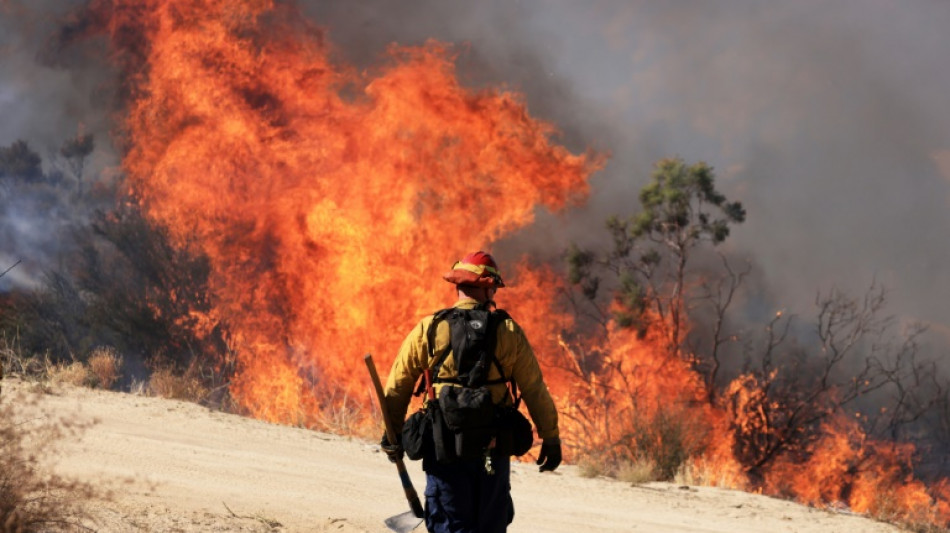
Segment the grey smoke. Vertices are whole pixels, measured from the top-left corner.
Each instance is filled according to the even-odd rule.
[[[67,50],[51,56],[46,48],[49,37],[61,23],[62,16],[77,6],[76,2],[38,1],[22,6],[15,2],[4,3],[0,8],[0,147],[7,147],[19,140],[24,140],[43,160],[43,173],[62,182],[58,187],[45,183],[28,183],[13,175],[0,178],[0,272],[22,260],[0,280],[0,289],[36,287],[42,281],[45,272],[62,267],[61,261],[74,245],[74,231],[88,222],[96,208],[105,207],[105,199],[89,194],[94,183],[107,184],[114,180],[117,158],[110,145],[109,133],[112,128],[108,94],[112,81],[107,74],[110,67],[102,62],[102,57],[70,57]],[[83,173],[84,195],[77,194],[76,177],[58,152],[63,142],[80,133],[94,134],[96,149],[85,162]]]
[[[636,207],[636,194],[658,158],[677,155],[689,161],[704,160],[716,167],[722,191],[748,208],[748,221],[733,232],[728,251],[753,262],[774,306],[808,315],[816,291],[836,286],[858,293],[874,279],[891,288],[894,312],[931,323],[938,331],[950,325],[947,233],[950,228],[950,75],[945,58],[950,48],[950,3],[925,0],[896,3],[860,0],[836,2],[660,2],[539,0],[470,2],[438,0],[399,2],[374,0],[357,2],[303,2],[302,11],[326,29],[340,59],[371,69],[390,43],[420,44],[431,38],[459,44],[459,69],[464,82],[472,86],[501,85],[523,92],[531,113],[559,126],[564,144],[578,152],[590,147],[612,153],[608,167],[593,178],[590,202],[557,216],[539,211],[537,224],[497,245],[499,253],[510,260],[525,252],[552,258],[571,241],[595,243],[603,238],[602,220],[610,213],[628,214]],[[98,132],[108,131],[109,117],[98,93],[101,69],[52,67],[34,61],[54,18],[30,20],[31,29],[5,12],[0,27],[0,146],[24,137],[37,147],[58,142],[81,123]],[[75,3],[50,2],[48,13],[60,14]],[[0,259],[11,258],[6,242]]]
[[[591,146],[613,153],[608,167],[594,178],[590,202],[560,217],[540,213],[537,225],[498,246],[510,258],[525,250],[541,255],[570,241],[595,242],[603,235],[602,222],[608,213],[629,214],[637,207],[636,192],[646,183],[652,163],[666,155],[706,161],[716,167],[721,189],[748,208],[748,221],[734,231],[729,252],[750,258],[772,292],[774,306],[809,315],[816,291],[839,287],[859,295],[874,279],[891,289],[892,310],[904,316],[929,322],[938,331],[950,324],[950,310],[945,296],[950,290],[950,208],[950,75],[945,58],[950,49],[950,3],[920,0],[898,4],[874,1],[760,3],[746,1],[660,2],[537,0],[516,2],[309,3],[309,11],[326,28],[344,56],[367,64],[378,57],[388,42],[419,44],[429,37],[465,44],[459,69],[466,75],[523,90],[532,113],[556,124],[564,133],[564,141],[575,151]]]

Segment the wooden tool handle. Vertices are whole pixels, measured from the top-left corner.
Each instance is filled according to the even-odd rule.
[[[364,359],[375,388],[379,402],[381,413],[383,418],[388,441],[392,444],[396,444],[398,442],[389,417],[388,410],[382,385],[373,361],[371,354],[365,354]],[[415,515],[421,519],[424,515],[423,508],[406,469],[403,459],[399,458],[395,462],[404,491],[411,508]]]

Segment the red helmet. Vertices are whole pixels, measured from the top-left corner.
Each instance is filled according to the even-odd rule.
[[[457,285],[468,285],[480,287],[490,287],[499,288],[505,286],[495,261],[491,255],[481,251],[470,253],[454,264],[451,270],[443,275],[444,280]]]

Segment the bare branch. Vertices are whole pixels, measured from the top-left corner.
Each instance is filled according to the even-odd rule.
[[[0,272],[0,277],[2,277],[9,272],[14,268],[19,265],[22,261],[23,260],[17,260],[13,265],[9,267],[1,273]]]

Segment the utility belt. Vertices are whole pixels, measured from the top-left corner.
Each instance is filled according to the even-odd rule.
[[[467,387],[445,383],[436,399],[428,369],[425,376],[427,397],[424,407],[409,417],[403,427],[402,444],[408,458],[412,460],[426,459],[445,464],[484,458],[489,469],[491,456],[498,458],[525,455],[533,444],[533,429],[526,417],[517,409],[517,405],[497,405],[493,403],[489,386]]]

